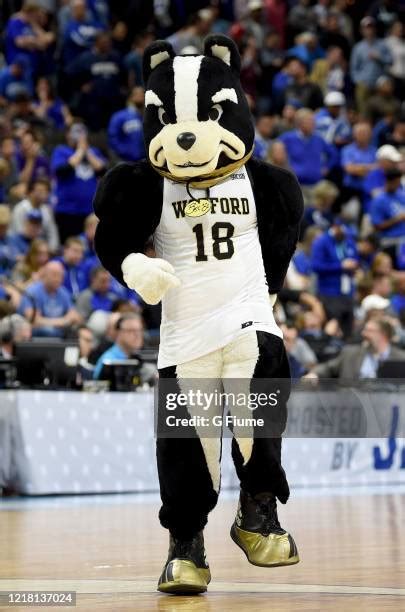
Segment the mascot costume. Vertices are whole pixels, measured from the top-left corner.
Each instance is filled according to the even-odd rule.
[[[117,165],[101,181],[93,204],[99,221],[95,242],[98,257],[113,276],[137,292],[148,305],[162,302],[161,336],[158,365],[160,383],[170,378],[179,390],[187,388],[192,379],[206,380],[205,390],[220,381],[226,390],[227,380],[252,383],[256,380],[289,379],[289,368],[281,333],[273,317],[273,304],[283,284],[288,265],[296,247],[303,205],[299,184],[290,172],[251,158],[254,144],[254,129],[249,107],[240,83],[240,57],[236,45],[226,36],[212,35],[205,41],[204,56],[176,56],[169,43],[160,40],[147,48],[144,55],[145,106],[144,129],[148,160]],[[189,437],[157,437],[157,460],[162,505],[159,515],[161,525],[170,531],[169,554],[157,587],[166,593],[197,593],[206,591],[211,575],[205,556],[203,533],[209,513],[217,503],[220,484],[221,437],[205,437],[197,426]],[[232,455],[241,488],[236,518],[230,535],[252,564],[267,567],[295,564],[299,559],[295,541],[278,522],[276,500],[286,503],[290,490],[281,463],[281,435],[285,426],[287,393],[283,393],[275,413],[269,405],[262,413],[265,419],[275,421],[271,437],[256,436],[255,426],[243,436],[236,425],[233,430]],[[144,256],[146,245],[152,236],[157,258]],[[182,408],[190,418],[191,408]]]

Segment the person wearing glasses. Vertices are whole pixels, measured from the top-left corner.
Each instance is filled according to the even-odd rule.
[[[116,336],[115,343],[101,355],[96,364],[93,374],[93,379],[101,379],[104,366],[106,362],[120,361],[133,358],[143,346],[144,342],[144,330],[142,318],[137,314],[131,312],[120,317],[116,323]]]

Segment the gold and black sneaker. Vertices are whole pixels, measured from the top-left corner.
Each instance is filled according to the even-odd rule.
[[[251,564],[262,567],[276,567],[297,564],[299,560],[297,548],[293,538],[280,525],[277,514],[276,497],[270,493],[260,493],[253,497],[248,493],[241,490],[237,514],[235,521],[231,528],[230,534],[235,543],[242,549]]]
[[[179,540],[170,535],[170,542],[167,562],[160,577],[157,589],[162,592],[181,595],[202,593],[206,591],[211,578],[210,570],[205,558],[204,540],[202,530],[191,540]]]

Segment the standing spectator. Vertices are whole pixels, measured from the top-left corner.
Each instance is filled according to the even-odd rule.
[[[293,131],[284,133],[280,138],[286,147],[290,165],[304,189],[304,195],[309,196],[311,188],[324,177],[327,172],[337,163],[337,154],[335,148],[324,141],[322,137],[315,133],[315,123],[313,113],[307,109],[300,109],[296,115],[296,121],[297,129]]]
[[[0,146],[0,158],[7,163],[7,171],[1,181],[4,192],[3,197],[3,201],[10,201],[13,197],[14,194],[17,199],[23,196],[25,187],[19,183],[19,176],[17,159],[16,154],[16,147],[14,139],[10,136],[7,136],[2,139]]]
[[[390,50],[393,60],[393,62],[390,71],[391,76],[395,79],[396,92],[399,97],[405,86],[405,51],[404,28],[402,21],[395,21],[391,27],[389,35],[385,40],[387,45]]]
[[[268,154],[271,141],[271,135],[273,127],[273,118],[268,115],[264,115],[259,117],[256,123],[256,131],[254,145],[255,143],[254,151],[254,155],[259,158],[263,159],[267,159]]]
[[[97,227],[99,221],[97,217],[93,212],[85,219],[84,226],[84,231],[79,237],[82,241],[84,245],[84,259],[92,258],[96,256],[94,248],[94,240]]]
[[[73,122],[72,116],[68,107],[63,101],[63,100],[57,97],[53,88],[50,82],[47,78],[43,77],[38,80],[36,88],[37,101],[33,103],[33,110],[36,116],[41,120],[48,123],[52,128],[61,131],[63,130]]]
[[[323,180],[316,184],[312,192],[312,199],[308,206],[305,208],[304,215],[301,225],[301,232],[303,233],[308,227],[315,226],[319,228],[320,230],[325,231],[330,227],[333,221],[333,215],[332,208],[338,197],[339,191],[335,184],[330,181]]]
[[[82,232],[85,219],[92,211],[92,202],[97,185],[97,177],[104,173],[106,166],[106,161],[100,152],[89,145],[87,129],[83,124],[74,123],[67,133],[67,144],[55,147],[51,161],[51,165],[56,181],[56,201],[55,216],[59,231],[61,241],[64,242],[68,237],[78,235]]]
[[[325,107],[320,109],[315,116],[316,132],[327,142],[334,145],[339,148],[349,143],[351,139],[352,132],[351,127],[346,115],[345,110],[346,99],[344,95],[338,91],[328,92],[324,100]]]
[[[69,293],[72,298],[74,298],[82,291],[87,288],[88,284],[87,279],[87,274],[83,264],[84,247],[81,239],[77,237],[70,237],[65,241],[62,257],[57,258],[54,260],[61,263],[64,269],[65,274],[64,275],[63,285]]]
[[[312,268],[317,277],[318,293],[329,319],[334,318],[338,320],[345,337],[349,336],[352,330],[353,320],[354,273],[358,267],[358,255],[355,241],[340,222],[335,221],[330,229],[315,240],[312,247]]]
[[[112,42],[110,34],[104,32],[97,35],[93,48],[80,55],[66,70],[69,77],[74,79],[73,83],[81,90],[72,104],[77,114],[84,119],[90,129],[96,131],[105,128],[112,113],[118,111],[123,102],[122,90],[124,83],[124,72],[120,55],[112,47]]]
[[[94,43],[98,33],[104,29],[100,22],[96,21],[93,16],[88,15],[86,0],[70,0],[70,15],[68,19],[63,33],[63,37],[61,54],[62,64],[64,67],[68,66],[73,62],[84,52],[90,50]]]
[[[347,37],[342,30],[340,20],[341,13],[337,10],[328,10],[325,26],[322,28],[319,41],[321,46],[326,50],[332,47],[338,47],[342,52],[345,59],[348,60],[350,56],[350,44]]]
[[[387,253],[391,256],[395,267],[397,267],[397,258],[401,245],[405,243],[405,191],[401,184],[402,172],[398,169],[386,170],[386,182],[384,191],[371,202],[370,209],[371,219],[375,228],[379,233],[381,240],[381,245]]]
[[[368,16],[363,18],[360,24],[361,28],[362,40],[355,45],[352,51],[350,65],[351,77],[356,87],[355,93],[356,97],[356,101],[359,112],[364,113],[367,99],[371,93],[378,78],[383,75],[392,63],[392,58],[391,53],[386,43],[376,37],[376,24],[373,18]]]
[[[356,197],[363,201],[364,191],[364,179],[369,172],[375,168],[376,154],[376,148],[371,143],[372,133],[370,124],[364,121],[356,123],[353,129],[353,136],[354,142],[345,146],[342,150],[341,160],[344,173],[344,177],[343,184],[345,188],[342,200],[347,201],[352,197]]]
[[[55,37],[53,33],[45,31],[40,25],[41,5],[39,0],[25,0],[20,12],[14,14],[9,20],[6,27],[6,37],[5,42],[7,63],[12,64],[18,54],[26,57],[30,70],[31,76],[36,77],[39,66],[42,52],[46,51],[50,45],[54,43]]]
[[[143,55],[146,47],[153,42],[154,38],[153,34],[147,31],[137,35],[133,41],[132,50],[125,56],[124,61],[128,74],[128,84],[130,88],[137,86],[143,86],[142,63]]]
[[[310,81],[308,67],[306,63],[301,59],[294,57],[294,60],[289,63],[289,73],[293,78],[292,82],[288,84],[284,92],[284,103],[298,103],[303,107],[313,110],[317,110],[323,106],[323,95],[319,86]]]
[[[143,88],[138,86],[133,88],[128,98],[127,108],[116,113],[111,118],[108,129],[109,143],[110,147],[121,160],[130,162],[139,160],[145,158],[145,149],[143,137],[143,117],[142,117],[145,99]]]
[[[42,151],[41,146],[34,133],[28,130],[22,135],[21,140],[20,150],[18,150],[16,156],[19,173],[19,181],[27,187],[34,181],[40,179],[50,179],[50,166],[47,158]]]
[[[8,234],[11,220],[11,214],[8,206],[0,203],[0,276],[10,276],[16,261],[18,253],[13,240]]]
[[[33,335],[45,337],[64,337],[65,333],[74,325],[80,324],[81,318],[77,311],[73,307],[68,291],[62,286],[64,275],[63,267],[59,262],[53,261],[46,264],[43,270],[42,276],[42,280],[34,283],[26,290],[26,295],[22,300],[19,310],[28,320],[33,321]]]
[[[374,124],[385,116],[397,116],[400,110],[400,103],[398,99],[394,94],[394,84],[392,79],[388,76],[385,75],[378,78],[375,87],[375,92],[366,102],[365,107],[366,117]]]
[[[343,56],[342,50],[338,47],[329,47],[325,58],[317,60],[314,65],[310,76],[311,80],[318,85],[324,93],[335,91],[343,92],[349,89],[348,77],[346,70],[346,62]]]
[[[42,232],[42,215],[40,210],[33,209],[26,213],[22,231],[10,235],[13,246],[17,254],[17,257],[21,258],[26,255],[33,241],[41,236]]]
[[[43,179],[38,179],[32,183],[29,189],[27,197],[14,207],[12,214],[11,231],[15,233],[22,233],[27,214],[33,210],[39,210],[42,216],[42,236],[48,243],[51,251],[56,252],[59,247],[59,236],[55,221],[53,212],[49,205],[50,185],[48,181]]]

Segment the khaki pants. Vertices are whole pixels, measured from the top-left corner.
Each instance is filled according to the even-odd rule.
[[[362,115],[366,115],[366,109],[367,101],[372,92],[372,90],[369,86],[364,83],[357,83],[355,89],[355,94],[356,104],[358,112]]]

